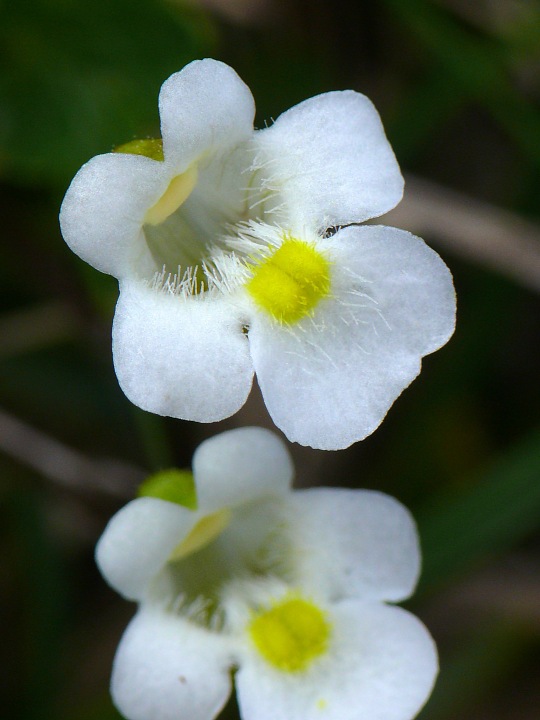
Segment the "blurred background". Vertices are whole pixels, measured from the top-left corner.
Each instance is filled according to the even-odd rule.
[[[417,516],[423,544],[424,572],[417,595],[407,605],[425,621],[440,647],[442,672],[421,720],[537,720],[540,699],[540,394],[538,353],[540,269],[540,4],[535,0],[173,0],[3,0],[0,4],[0,500],[1,706],[4,717],[26,720],[115,720],[107,689],[112,658],[121,633],[135,609],[108,589],[94,566],[93,547],[110,515],[132,496],[139,481],[153,470],[174,465],[186,468],[199,441],[226,428],[249,424],[272,426],[256,389],[242,412],[222,423],[206,426],[155,417],[133,407],[119,390],[111,365],[110,328],[117,292],[116,281],[93,270],[70,252],[61,239],[57,219],[60,202],[72,176],[86,159],[136,137],[159,135],[157,96],[162,81],[193,59],[211,55],[232,65],[255,93],[258,128],[301,99],[329,90],[351,88],[367,94],[376,104],[407,180],[405,201],[383,221],[420,233],[444,258],[454,274],[459,303],[458,330],[448,346],[425,360],[423,374],[395,404],[381,428],[371,437],[345,451],[331,454],[293,446],[299,485],[336,484],[379,489],[399,497]],[[234,700],[222,717],[235,718]]]

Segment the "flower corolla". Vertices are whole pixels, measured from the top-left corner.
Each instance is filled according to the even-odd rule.
[[[131,502],[112,518],[97,546],[97,562],[106,580],[125,597],[140,604],[121,641],[114,662],[111,689],[117,707],[128,720],[211,720],[217,716],[231,694],[233,674],[242,719],[249,720],[411,720],[428,698],[438,669],[435,644],[418,618],[390,604],[407,598],[413,590],[419,573],[419,550],[415,524],[406,509],[394,499],[379,492],[325,488],[291,491],[293,469],[286,447],[274,434],[260,428],[243,428],[220,434],[200,445],[193,458],[193,485],[186,474],[174,475],[153,478],[142,489],[146,495]]]
[[[376,111],[368,99],[355,91],[332,92],[311,98],[285,112],[269,128],[253,131],[254,103],[250,91],[231,68],[211,59],[193,62],[164,82],[159,99],[162,140],[137,140],[91,160],[76,175],[64,199],[60,218],[63,236],[74,251],[97,268],[118,277],[121,290],[113,327],[113,355],[117,376],[126,395],[139,407],[159,414],[204,422],[217,421],[234,413],[246,402],[255,371],[268,409],[274,421],[291,440],[322,449],[341,449],[373,432],[399,394],[420,372],[421,358],[446,343],[455,326],[455,297],[450,273],[438,255],[417,238],[400,229],[357,224],[390,211],[401,199],[404,182]]]

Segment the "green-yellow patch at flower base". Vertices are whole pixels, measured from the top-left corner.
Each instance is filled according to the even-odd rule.
[[[191,510],[197,510],[197,500],[195,484],[193,475],[189,470],[167,469],[158,472],[148,477],[139,487],[138,492],[138,497],[153,497],[181,505]]]
[[[288,672],[297,672],[306,669],[313,661],[327,650],[330,634],[330,626],[322,610],[312,603],[301,598],[289,597],[257,615],[250,623],[249,633],[257,649],[266,660],[277,669]]]
[[[157,161],[164,161],[163,147],[163,143],[162,139],[146,138],[148,139],[136,139],[118,146],[114,148],[114,152],[129,154],[141,155]]]
[[[253,275],[247,284],[247,289],[256,304],[281,323],[291,324],[296,322],[312,312],[316,305],[330,293],[330,261],[312,245],[296,238],[287,237],[279,248],[260,263],[251,266]]]

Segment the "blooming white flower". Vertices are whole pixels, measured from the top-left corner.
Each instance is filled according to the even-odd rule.
[[[344,448],[377,428],[396,397],[420,373],[421,358],[446,342],[454,328],[455,298],[450,274],[441,259],[420,240],[401,230],[376,226],[359,227],[355,224],[382,214],[394,207],[402,197],[403,181],[377,113],[368,99],[354,91],[332,92],[309,99],[280,116],[270,128],[253,132],[253,97],[234,71],[217,61],[205,60],[190,64],[163,84],[159,100],[163,141],[137,141],[121,148],[122,152],[98,156],[81,169],[71,184],[61,210],[62,233],[73,250],[94,266],[119,278],[120,292],[113,329],[113,357],[121,388],[136,405],[159,414],[205,422],[219,420],[236,412],[246,400],[255,370],[270,414],[289,439],[323,449]]]
[[[221,434],[200,445],[193,459],[196,495],[183,494],[191,508],[155,497],[139,497],[114,515],[97,547],[97,561],[107,581],[123,595],[138,602],[140,608],[124,634],[114,662],[111,693],[118,708],[129,720],[210,720],[216,717],[230,696],[233,671],[242,720],[409,720],[418,712],[430,693],[438,669],[435,647],[425,627],[410,613],[386,603],[406,599],[414,589],[419,571],[419,548],[414,522],[406,509],[395,500],[379,492],[323,488],[291,492],[292,465],[284,444],[270,432],[259,428],[243,428]],[[182,491],[165,482],[168,498]],[[150,495],[160,478],[150,481]]]

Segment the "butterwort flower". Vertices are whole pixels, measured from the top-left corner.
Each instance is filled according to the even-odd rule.
[[[79,255],[99,269],[120,278],[120,294],[113,327],[113,356],[119,382],[129,398],[142,408],[163,415],[204,422],[219,420],[236,412],[247,399],[255,372],[270,414],[289,439],[323,449],[339,449],[365,437],[378,426],[396,397],[420,372],[421,358],[443,345],[454,331],[455,299],[450,273],[440,258],[419,239],[401,230],[379,226],[357,227],[359,223],[387,212],[401,200],[404,182],[376,111],[368,99],[354,91],[332,92],[309,99],[281,115],[270,128],[253,131],[254,102],[248,88],[229,67],[210,59],[192,63],[164,83],[160,95],[162,140],[135,141],[90,161],[75,177],[63,203],[60,219],[65,240]]]
[[[138,610],[120,642],[113,667],[112,696],[119,710],[129,720],[211,720],[217,716],[232,692],[233,677],[242,720],[411,720],[429,696],[437,671],[437,654],[427,630],[413,615],[391,604],[409,597],[417,581],[420,561],[416,528],[408,511],[394,499],[379,492],[326,488],[291,491],[292,464],[283,442],[267,430],[243,427],[204,441],[193,457],[193,474],[171,471],[154,476],[142,486],[142,495],[112,517],[97,547],[97,561],[107,581],[125,597],[138,602]]]

